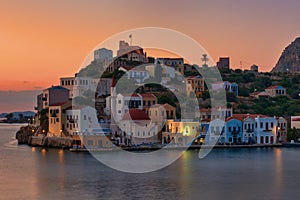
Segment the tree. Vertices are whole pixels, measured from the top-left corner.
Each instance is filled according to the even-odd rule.
[[[6,115],[5,118],[7,118],[7,120],[12,120],[13,118],[13,113],[10,113]]]
[[[300,129],[296,129],[295,127],[292,129],[288,129],[287,136],[287,141],[291,141],[292,140],[297,141],[300,137]]]
[[[230,92],[227,92],[226,95],[227,102],[237,102],[237,98],[235,94]]]
[[[250,96],[250,92],[248,88],[244,87],[240,87],[239,90],[239,96],[248,97]]]

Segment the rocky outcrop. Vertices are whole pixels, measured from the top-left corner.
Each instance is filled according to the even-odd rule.
[[[35,136],[31,136],[29,139],[28,144],[31,146],[45,147],[60,148],[71,148],[73,145],[73,139],[69,137],[47,137]]]
[[[73,139],[69,137],[47,137],[44,145],[48,147],[61,148],[71,148],[73,145]]]
[[[35,127],[28,125],[29,126],[24,126],[20,128],[20,129],[16,134],[16,139],[18,140],[18,144],[28,144],[29,138],[34,135]]]
[[[300,37],[298,38],[288,46],[285,49],[279,59],[276,65],[272,70],[271,72],[281,72],[296,73],[300,73]]]
[[[25,126],[20,128],[20,129],[16,134],[16,139],[18,140],[18,144],[27,144],[31,146],[45,147],[62,148],[71,148],[73,145],[73,139],[70,137],[54,137],[38,136],[34,136],[34,134],[36,131],[36,127],[32,126],[28,125],[30,126]]]

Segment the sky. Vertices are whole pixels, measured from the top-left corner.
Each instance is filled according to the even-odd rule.
[[[248,68],[253,64],[260,66],[260,71],[270,71],[275,65],[284,48],[300,35],[299,21],[300,17],[300,1],[296,0],[226,0],[203,0],[171,1],[153,0],[149,1],[97,0],[81,1],[67,0],[61,1],[57,0],[47,1],[29,0],[25,1],[13,0],[8,1],[0,0],[0,91],[11,91],[15,92],[33,90],[39,90],[59,83],[59,76],[72,76],[78,71],[83,60],[96,45],[113,35],[129,29],[152,26],[173,29],[188,35],[204,47],[216,62],[220,56],[230,56],[232,68],[239,68],[241,60],[244,69]],[[0,112],[12,108],[7,107],[0,107]]]

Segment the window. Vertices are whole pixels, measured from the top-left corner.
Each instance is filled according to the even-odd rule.
[[[263,122],[260,122],[260,128],[263,128]]]
[[[229,127],[229,132],[231,132],[231,127]]]
[[[56,118],[56,122],[59,122],[59,118]]]
[[[84,116],[84,120],[86,120],[87,119],[85,114]]]
[[[118,104],[121,104],[121,100],[118,100]]]
[[[271,128],[273,128],[274,124],[275,123],[271,122]]]

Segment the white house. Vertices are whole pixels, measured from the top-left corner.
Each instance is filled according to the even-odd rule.
[[[119,94],[116,96],[115,113],[113,113],[113,117],[114,117],[116,122],[118,122],[122,119],[124,114],[130,109],[134,108],[142,110],[143,108],[143,100],[141,96],[137,94]],[[112,106],[115,104],[111,103]]]
[[[78,133],[84,133],[90,131],[88,130],[99,128],[98,120],[96,114],[97,113],[95,109],[89,106],[84,106],[86,107],[76,107],[78,108],[71,107],[66,110],[66,129],[69,134],[74,135]]]
[[[170,119],[166,121],[166,129],[162,134],[162,144],[166,144],[170,143],[175,144],[182,146],[188,146],[200,133],[199,122],[189,121],[183,121],[174,119]]]
[[[151,122],[151,121],[147,114],[142,110],[134,108],[135,109],[129,109],[125,114],[120,122],[120,127],[122,131],[122,138],[126,138],[122,142],[126,144],[130,144],[132,145],[146,143],[154,143],[158,142],[158,135],[157,137],[158,130],[158,126]]]
[[[276,144],[277,128],[277,122],[276,117],[271,117],[257,116],[255,119],[255,132],[257,144]]]

